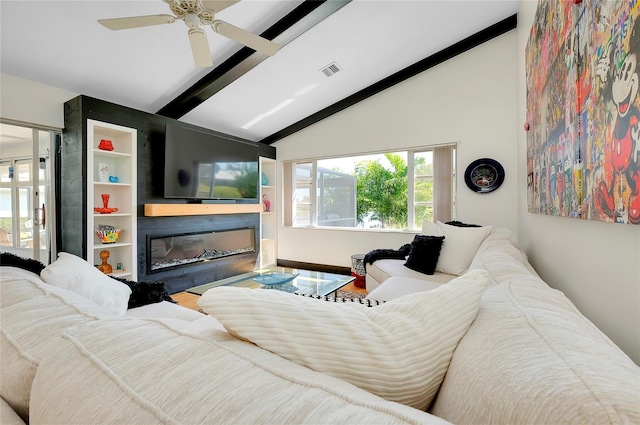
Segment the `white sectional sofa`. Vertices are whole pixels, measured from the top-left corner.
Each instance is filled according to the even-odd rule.
[[[34,273],[12,267],[1,267],[0,423],[61,424],[143,423],[292,424],[314,423],[515,424],[640,424],[640,368],[577,310],[566,297],[543,282],[502,230],[493,230],[477,246],[467,272],[446,284],[430,283],[418,288],[419,279],[392,275],[370,293],[404,287],[381,306],[365,307],[359,304],[334,304],[277,291],[225,292],[228,288],[203,296],[202,308],[219,313],[218,319],[168,303],[147,306],[118,316],[75,292],[46,283]],[[400,388],[403,380],[420,383],[423,364],[436,356],[432,346],[419,347],[433,335],[437,343],[454,331],[461,335],[452,342],[451,353],[437,362],[444,376],[435,381],[437,392],[424,411],[378,395],[378,387]],[[449,330],[450,323],[458,323],[456,304],[474,305],[464,292],[446,292],[478,277],[485,283],[475,284],[475,309],[465,308],[468,319],[459,330]],[[328,362],[324,353],[344,347],[344,362]],[[407,306],[418,315],[400,322],[387,320],[383,313],[407,316]],[[372,382],[359,385],[358,374],[366,373]],[[321,315],[322,321],[316,329],[307,325]],[[326,366],[331,370],[349,364],[337,373],[319,371]],[[410,339],[412,346],[396,342],[398,338]],[[434,294],[451,296],[442,303]],[[384,332],[375,333],[377,320]],[[400,295],[413,285],[410,296]],[[270,339],[279,342],[266,349]],[[320,349],[324,355],[310,359]],[[267,332],[274,336],[260,340]]]
[[[437,263],[434,274],[426,274],[411,269],[405,266],[406,259],[381,259],[366,265],[366,287],[369,299],[388,300],[415,292],[431,290],[444,284],[459,276],[451,271],[467,271],[478,250],[479,245],[486,240],[506,240],[518,247],[517,239],[513,231],[506,228],[494,228],[490,226],[479,229],[475,227],[461,227],[425,221],[422,227],[422,235],[445,235],[439,261],[448,256],[449,264],[454,262],[453,266],[442,267]],[[452,252],[447,244],[457,244],[464,248],[456,252]],[[528,263],[526,257],[522,257],[524,262],[532,273],[536,273]],[[465,233],[475,234],[475,236],[465,236]],[[448,236],[443,234],[448,231]]]

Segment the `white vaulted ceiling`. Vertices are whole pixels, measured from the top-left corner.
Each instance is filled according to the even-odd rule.
[[[185,24],[181,23],[116,31],[110,31],[97,23],[97,19],[170,13],[168,5],[161,0],[113,1],[1,1],[0,5],[0,71],[5,73],[152,113],[160,112],[209,74],[215,74],[218,82],[228,79],[214,94],[198,103],[192,110],[178,108],[178,119],[200,126],[256,141],[264,140],[290,126],[393,74],[517,13],[518,0],[426,1],[376,0],[328,1],[323,19],[283,46],[274,57],[255,54],[249,61],[254,63],[242,70],[231,81],[223,68],[243,46],[206,29],[214,65],[210,68],[199,68],[194,65]],[[218,13],[216,17],[260,35],[296,8],[308,6],[299,1],[261,0],[244,0]],[[341,70],[328,78],[320,69],[334,62]]]

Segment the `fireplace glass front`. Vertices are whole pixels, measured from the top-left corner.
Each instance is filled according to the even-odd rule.
[[[149,272],[153,273],[170,268],[252,252],[255,252],[255,228],[249,228],[222,230],[176,235],[153,236],[149,235],[148,240],[150,257],[149,262]]]

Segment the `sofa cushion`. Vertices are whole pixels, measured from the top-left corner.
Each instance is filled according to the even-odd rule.
[[[114,316],[99,306],[75,293],[42,282],[37,275],[21,269],[10,267],[2,267],[0,282],[1,317],[0,350],[0,396],[9,403],[16,412],[26,421],[28,416],[31,384],[41,358],[46,353],[56,353],[56,348],[60,341],[59,337],[63,330],[74,324],[94,321],[103,318],[109,318]]]
[[[432,410],[433,413],[454,423],[492,423],[501,424],[524,423],[557,424],[582,423],[604,424],[617,423],[640,423],[640,368],[577,310],[573,304],[559,291],[549,288],[544,281],[529,272],[526,261],[507,240],[492,240],[479,251],[474,263],[485,268],[497,285],[484,292],[477,317],[456,349],[446,376]]]
[[[399,298],[379,306],[368,308],[358,304],[333,304],[297,296],[281,291],[226,287],[211,288],[200,298],[199,303],[203,310],[216,317],[231,334],[250,341],[285,358],[319,372],[323,372],[344,380],[389,400],[395,401],[420,409],[426,409],[436,393],[445,374],[450,356],[475,316],[480,297],[489,282],[486,271],[474,270],[436,289]]]
[[[443,283],[421,279],[402,277],[391,277],[382,284],[367,294],[366,299],[371,300],[388,301],[405,295],[432,290],[440,287]]]
[[[436,267],[436,271],[454,275],[461,275],[468,269],[476,253],[479,246],[491,231],[492,226],[476,227],[464,227],[449,225],[439,222],[436,225],[438,234],[445,237]]]
[[[75,292],[90,300],[116,315],[124,315],[128,307],[129,298],[132,292],[129,286],[102,273],[98,269],[81,258],[69,253],[61,252],[57,260],[45,267],[40,274],[42,280],[46,283]]]
[[[433,275],[437,264],[444,237],[441,236],[415,235],[414,239],[411,244],[409,255],[404,265],[408,268],[429,275]]]
[[[337,379],[304,368],[256,346],[217,330],[178,320],[147,320],[116,318],[70,328],[61,339],[61,349],[58,355],[48,356],[42,360],[33,385],[31,405],[32,423],[88,424],[93,423],[136,424],[166,423],[177,424],[307,424],[328,423],[371,424],[377,423],[400,424],[443,424],[447,422],[429,414],[384,400]],[[321,304],[328,304],[306,299]]]
[[[433,275],[427,275],[407,268],[402,260],[385,259],[383,260],[378,260],[367,267],[367,273],[377,281],[382,283],[391,277],[405,277],[419,279],[439,283],[446,283],[457,276],[441,273],[436,271]]]

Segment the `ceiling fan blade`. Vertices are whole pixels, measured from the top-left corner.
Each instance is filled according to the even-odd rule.
[[[272,56],[276,54],[280,47],[278,44],[228,23],[220,20],[214,20],[211,26],[214,31],[226,37],[262,53]]]
[[[201,29],[192,29],[188,31],[193,56],[196,66],[201,67],[211,67],[213,64],[207,38],[205,32]]]
[[[219,12],[239,2],[241,0],[200,0],[200,4],[203,9],[210,13],[214,14]]]
[[[110,30],[118,30],[142,27],[173,23],[176,19],[174,16],[165,14],[161,14],[157,15],[153,15],[130,17],[121,18],[103,19],[98,20],[99,23]]]

